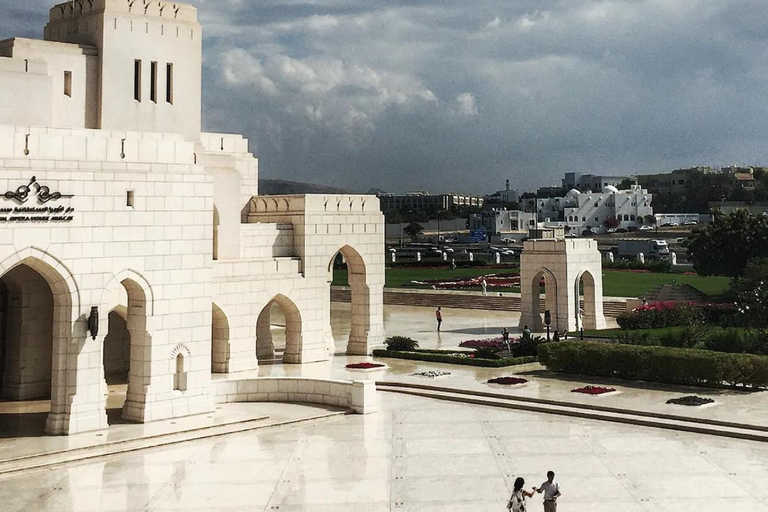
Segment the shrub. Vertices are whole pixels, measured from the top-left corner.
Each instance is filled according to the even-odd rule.
[[[418,348],[419,345],[418,342],[408,337],[400,336],[393,336],[386,339],[384,343],[389,351],[412,351]]]
[[[474,350],[474,358],[487,359],[499,359],[496,349],[485,347],[481,347]]]
[[[664,261],[649,261],[645,263],[641,263],[636,260],[617,260],[613,262],[607,261],[603,261],[603,268],[607,269],[626,270],[642,270],[655,273],[668,273],[672,271],[671,263]]]
[[[722,353],[703,350],[634,346],[607,343],[566,341],[566,342],[544,344],[539,347],[539,360],[552,371],[590,376],[659,382],[675,384],[719,386],[723,384],[763,387],[768,386],[768,357],[756,355]]]
[[[530,336],[528,337],[522,337],[516,342],[511,345],[511,353],[513,357],[525,357],[529,356],[533,357],[538,355],[538,347],[547,340],[540,336]]]
[[[617,322],[622,329],[629,330],[653,329],[689,325],[705,322],[706,318],[703,306],[694,304],[674,302],[656,302],[636,309],[629,313],[625,313],[617,317]]]

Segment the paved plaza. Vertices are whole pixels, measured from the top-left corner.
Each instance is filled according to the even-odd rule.
[[[478,406],[382,392],[377,394],[380,412],[366,416],[348,415],[177,444],[0,477],[0,498],[6,511],[120,511],[201,510],[224,511],[501,511],[515,477],[524,476],[527,486],[540,485],[548,468],[556,471],[563,490],[560,511],[768,511],[768,446],[761,443],[544,414]],[[575,382],[548,375],[535,365],[512,370],[447,366],[389,359],[384,372],[362,373],[345,370],[345,362],[366,358],[338,356],[329,362],[300,365],[263,365],[258,372],[263,376],[299,375],[309,377],[406,381],[538,397],[589,401],[606,405],[679,413],[662,402],[664,398],[680,392],[681,388],[643,388],[626,384],[621,394],[603,398],[573,396],[569,391]],[[385,314],[388,334],[410,334],[427,347],[453,348],[464,339],[494,335],[505,325],[514,325],[513,315],[482,311],[447,310],[445,331],[437,338],[430,308],[386,307]],[[718,406],[684,413],[766,425],[765,395],[697,390],[718,397]],[[240,410],[217,412],[220,422],[228,415],[266,414],[272,418],[309,416],[323,411],[299,410],[303,406],[272,404],[239,404]],[[514,373],[526,375],[532,382],[511,391],[485,385],[486,378]],[[344,345],[349,306],[334,305],[334,332],[339,348]],[[1,445],[73,443],[80,437],[0,440]],[[452,376],[435,382],[409,375],[421,367],[452,371]],[[117,426],[123,436],[132,428],[161,428],[153,425]],[[542,510],[540,499],[534,499],[528,510]]]
[[[474,406],[389,394],[380,394],[381,412],[367,416],[344,416],[296,426],[229,436],[127,454],[0,479],[0,497],[5,511],[158,511],[163,510],[361,512],[395,511],[412,512],[451,511],[496,512],[502,510],[515,476],[524,476],[527,485],[540,485],[548,468],[556,471],[564,492],[559,510],[568,512],[635,511],[768,511],[768,446],[757,443]],[[529,510],[542,510],[538,499]]]

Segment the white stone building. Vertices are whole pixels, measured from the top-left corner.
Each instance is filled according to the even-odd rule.
[[[639,186],[634,185],[628,190],[619,190],[609,185],[603,189],[601,193],[581,192],[575,189],[570,190],[564,197],[529,199],[525,207],[526,211],[537,210],[539,221],[550,223],[558,222],[570,228],[570,232],[580,233],[586,229],[591,229],[596,232],[603,232],[607,231],[606,220],[615,218],[618,223],[616,227],[625,228],[642,225],[647,216],[653,216],[652,201],[652,194]]]
[[[201,89],[202,33],[195,8],[185,4],[142,0],[75,0],[52,7],[44,41],[18,38],[0,41],[0,293],[0,397],[19,400],[52,397],[46,431],[57,435],[106,428],[106,380],[113,374],[127,373],[127,398],[121,415],[127,419],[142,422],[213,411],[211,373],[254,370],[262,357],[273,357],[270,312],[281,308],[286,320],[285,363],[300,363],[327,360],[334,350],[330,324],[330,282],[334,258],[340,251],[348,262],[353,299],[349,353],[364,354],[383,338],[384,222],[377,198],[370,196],[258,196],[258,164],[242,136],[201,132]]]
[[[518,210],[495,209],[488,211],[484,211],[478,214],[471,214],[469,221],[471,230],[477,230],[482,228],[495,235],[518,232],[525,232],[536,227],[535,214],[523,212]]]

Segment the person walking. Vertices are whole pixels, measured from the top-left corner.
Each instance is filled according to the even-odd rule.
[[[483,277],[481,280],[482,291],[482,295],[485,296],[487,296],[487,283],[485,278]]]
[[[557,508],[557,500],[561,495],[559,484],[554,480],[555,474],[553,471],[547,471],[547,480],[543,483],[538,488],[534,487],[533,490],[538,493],[544,493],[544,512],[556,512]]]
[[[441,307],[437,307],[435,314],[436,319],[437,323],[437,332],[440,332],[443,318],[442,317]]]
[[[517,477],[513,486],[513,491],[506,508],[512,512],[527,512],[526,501],[526,497],[532,498],[534,494],[524,490],[525,480],[521,477]]]
[[[507,350],[507,351],[511,353],[511,347],[509,341],[509,331],[507,327],[504,327],[501,332],[503,344],[504,344]]]

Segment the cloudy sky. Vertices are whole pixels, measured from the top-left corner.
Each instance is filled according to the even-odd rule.
[[[521,189],[558,183],[564,171],[626,174],[665,171],[698,164],[768,164],[768,6],[767,0],[195,0],[205,32],[204,129],[242,133],[251,139],[251,149],[260,159],[262,176],[334,185],[365,191],[374,186],[399,193],[409,190],[487,192],[502,188],[505,178]],[[1,1],[4,16],[0,17],[0,37],[40,35],[50,0]]]

